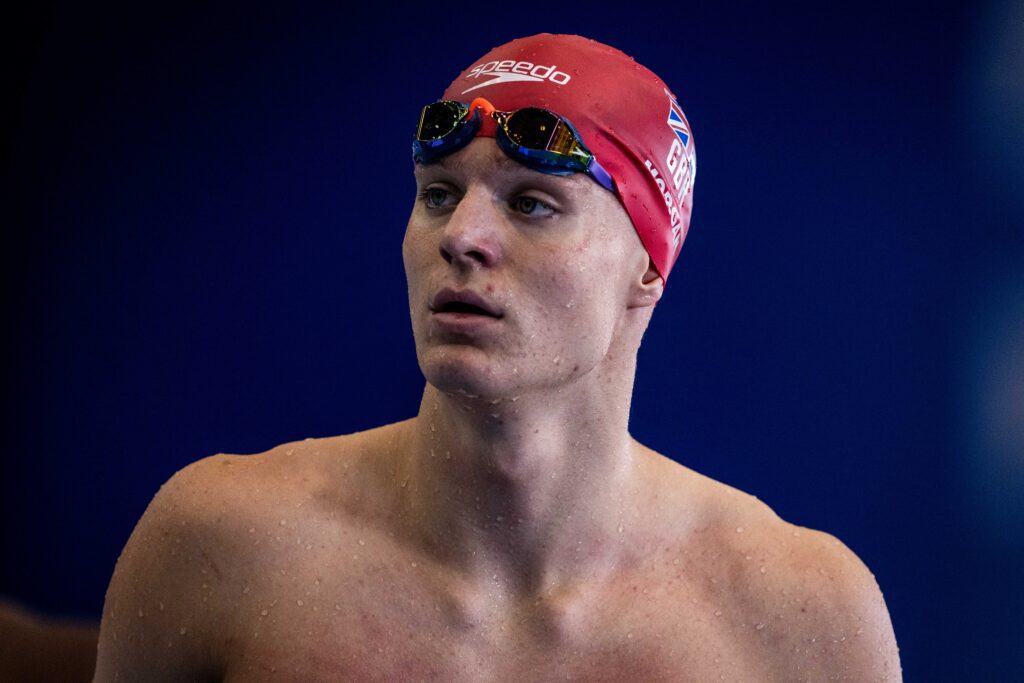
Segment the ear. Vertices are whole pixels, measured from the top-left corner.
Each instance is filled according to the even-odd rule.
[[[648,267],[640,279],[632,288],[629,304],[629,308],[645,307],[649,306],[653,307],[661,299],[664,289],[664,281],[651,260],[648,257]]]

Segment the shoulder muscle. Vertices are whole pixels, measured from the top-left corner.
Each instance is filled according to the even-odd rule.
[[[118,560],[107,592],[101,628],[95,681],[134,680],[201,680],[216,676],[214,635],[220,614],[217,587],[224,581],[218,529],[218,511],[211,492],[218,485],[219,471],[231,456],[211,456],[185,467],[162,486],[137,524]]]

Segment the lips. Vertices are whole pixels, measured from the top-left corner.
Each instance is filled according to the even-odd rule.
[[[439,291],[432,300],[430,308],[433,313],[450,313],[486,316],[494,318],[501,318],[504,314],[499,307],[485,298],[469,290],[455,290],[446,288]]]

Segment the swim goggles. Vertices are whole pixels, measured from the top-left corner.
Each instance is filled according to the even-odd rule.
[[[497,111],[485,98],[477,98],[470,104],[449,100],[438,101],[423,108],[413,144],[413,153],[416,163],[429,164],[464,147],[475,137],[482,124],[481,112],[497,121],[496,140],[499,146],[507,155],[533,170],[554,175],[568,175],[578,172],[586,173],[607,190],[616,193],[615,182],[584,144],[578,131],[566,118],[543,108],[529,107],[509,112]]]

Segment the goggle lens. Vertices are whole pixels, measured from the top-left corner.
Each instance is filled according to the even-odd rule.
[[[547,150],[549,142],[555,129],[557,128],[559,121],[553,114],[544,110],[533,108],[516,111],[505,120],[505,129],[510,139],[517,145],[539,150]]]
[[[553,112],[537,108],[525,108],[515,112],[505,120],[505,130],[512,142],[526,148],[570,156],[579,148],[579,142],[575,133]]]
[[[417,132],[417,138],[423,141],[432,141],[443,137],[451,133],[463,118],[468,110],[465,106],[460,103],[451,101],[440,101],[424,107]]]

